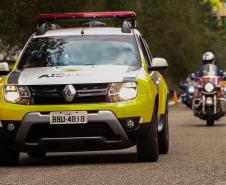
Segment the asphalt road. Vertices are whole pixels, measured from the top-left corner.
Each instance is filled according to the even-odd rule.
[[[40,160],[29,159],[25,153],[21,155],[19,166],[15,167],[0,167],[0,185],[46,185],[44,184],[65,185],[76,184],[81,185],[85,184],[90,185],[96,184],[101,185],[111,184],[120,185],[140,185],[144,184],[151,185],[156,185],[173,184],[184,185],[188,184],[194,185],[198,184],[203,185],[207,184],[226,185],[226,118],[222,119],[217,123],[215,127],[206,127],[203,121],[193,117],[192,112],[182,105],[171,107],[170,114],[170,151],[168,155],[161,155],[158,163],[142,163],[137,160],[135,148],[131,148],[127,150],[119,151],[84,153],[56,154],[47,155],[46,159]]]

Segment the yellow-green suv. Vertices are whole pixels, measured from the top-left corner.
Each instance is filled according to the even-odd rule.
[[[48,14],[43,14],[38,17],[38,30],[29,40],[22,52],[13,70],[1,80],[0,87],[0,165],[6,165],[18,163],[19,152],[26,152],[31,157],[44,157],[47,152],[58,152],[123,149],[136,145],[139,161],[157,161],[159,153],[166,154],[169,148],[168,117],[167,101],[168,95],[168,89],[165,80],[158,71],[167,67],[166,59],[152,57],[147,44],[135,26],[135,12],[97,12],[92,13]],[[54,21],[60,19],[73,19],[93,20],[78,28],[61,29]],[[122,28],[108,27],[97,19],[114,18],[123,22]],[[0,63],[0,74],[8,71],[7,63]]]

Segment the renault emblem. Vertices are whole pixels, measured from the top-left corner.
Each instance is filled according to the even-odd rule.
[[[73,101],[76,94],[76,89],[72,86],[74,85],[66,85],[64,89],[63,90],[63,95],[66,101],[68,102],[72,102]]]

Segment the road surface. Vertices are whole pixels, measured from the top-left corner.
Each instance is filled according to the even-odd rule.
[[[68,185],[73,184],[84,185],[82,184],[91,185],[95,184],[102,185],[110,184],[115,185],[140,185],[144,184],[151,185],[166,185],[173,184],[184,185],[188,184],[194,185],[198,184],[203,185],[207,184],[214,185],[226,185],[226,119],[221,119],[215,127],[206,127],[204,122],[193,116],[191,111],[182,105],[171,107],[170,114],[170,151],[168,155],[161,155],[158,163],[142,163],[137,160],[135,148],[131,148],[127,150],[119,151],[100,152],[88,153],[54,154],[49,155],[44,159],[29,159],[26,154],[21,154],[20,162],[17,167],[0,167],[0,185],[50,185]]]

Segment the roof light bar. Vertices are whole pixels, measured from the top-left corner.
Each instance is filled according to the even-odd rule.
[[[132,11],[122,11],[120,12],[89,12],[71,13],[63,13],[45,14],[41,14],[37,17],[38,21],[45,21],[58,20],[75,19],[93,19],[115,18],[123,19],[130,18],[134,18],[136,17],[136,13]]]

